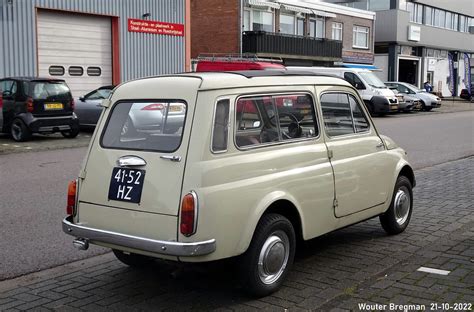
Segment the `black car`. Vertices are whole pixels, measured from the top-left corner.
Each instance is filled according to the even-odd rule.
[[[74,101],[69,88],[64,80],[56,79],[28,77],[0,78],[0,130],[5,133],[10,133],[15,141],[25,141],[29,139],[33,133],[49,133],[60,132],[65,138],[73,138],[77,136],[79,132],[79,124],[78,119],[74,113]]]

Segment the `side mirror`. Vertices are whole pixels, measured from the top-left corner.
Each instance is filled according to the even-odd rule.
[[[86,101],[85,100],[84,96],[80,96],[82,97],[79,97],[79,100],[82,102]]]
[[[359,83],[355,83],[354,87],[358,90],[363,90],[365,89],[364,85]]]

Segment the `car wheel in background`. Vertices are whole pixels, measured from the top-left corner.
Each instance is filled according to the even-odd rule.
[[[20,118],[17,118],[13,120],[11,127],[11,135],[14,140],[18,142],[23,142],[28,140],[31,138],[32,134],[30,130],[26,125]]]
[[[69,139],[77,137],[80,131],[79,127],[74,127],[70,130],[65,131],[61,131],[61,133],[65,138],[69,138]]]
[[[242,257],[240,269],[245,289],[252,295],[260,297],[268,295],[279,289],[290,269],[293,262],[295,252],[296,242],[294,229],[290,221],[282,215],[272,213],[264,215],[258,224],[249,247]]]
[[[408,225],[410,220],[413,208],[412,186],[410,180],[404,176],[399,176],[395,185],[394,191],[390,207],[385,213],[379,216],[380,221],[383,228],[390,235],[398,234],[404,231]]]

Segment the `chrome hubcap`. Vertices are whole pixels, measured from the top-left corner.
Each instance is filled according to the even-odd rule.
[[[397,192],[395,196],[394,203],[394,207],[395,217],[398,224],[401,225],[405,223],[408,218],[409,213],[411,204],[410,195],[406,187],[401,187]]]
[[[263,245],[259,255],[258,267],[258,271],[260,279],[264,284],[271,284],[278,280],[285,270],[288,262],[290,248],[289,239],[285,232],[281,231],[276,231],[269,236]]]

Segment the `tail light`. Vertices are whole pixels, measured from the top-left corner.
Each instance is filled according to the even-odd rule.
[[[30,113],[32,113],[34,109],[33,103],[33,99],[30,97],[28,97],[26,103],[27,111]]]
[[[166,107],[163,104],[159,103],[153,103],[155,104],[150,104],[142,108],[141,110],[152,111],[158,110],[162,110]]]
[[[3,106],[3,97],[1,93],[0,96],[0,110]],[[1,111],[0,113],[2,113]]]
[[[74,110],[75,106],[75,102],[73,98],[71,101],[71,105],[70,103],[71,110]]]
[[[180,231],[182,235],[189,236],[195,234],[197,226],[198,202],[196,192],[192,191],[185,195],[182,200],[180,219]]]
[[[67,215],[72,215],[75,213],[76,209],[76,204],[77,184],[77,180],[74,180],[69,182],[68,186],[67,203],[66,211]]]

